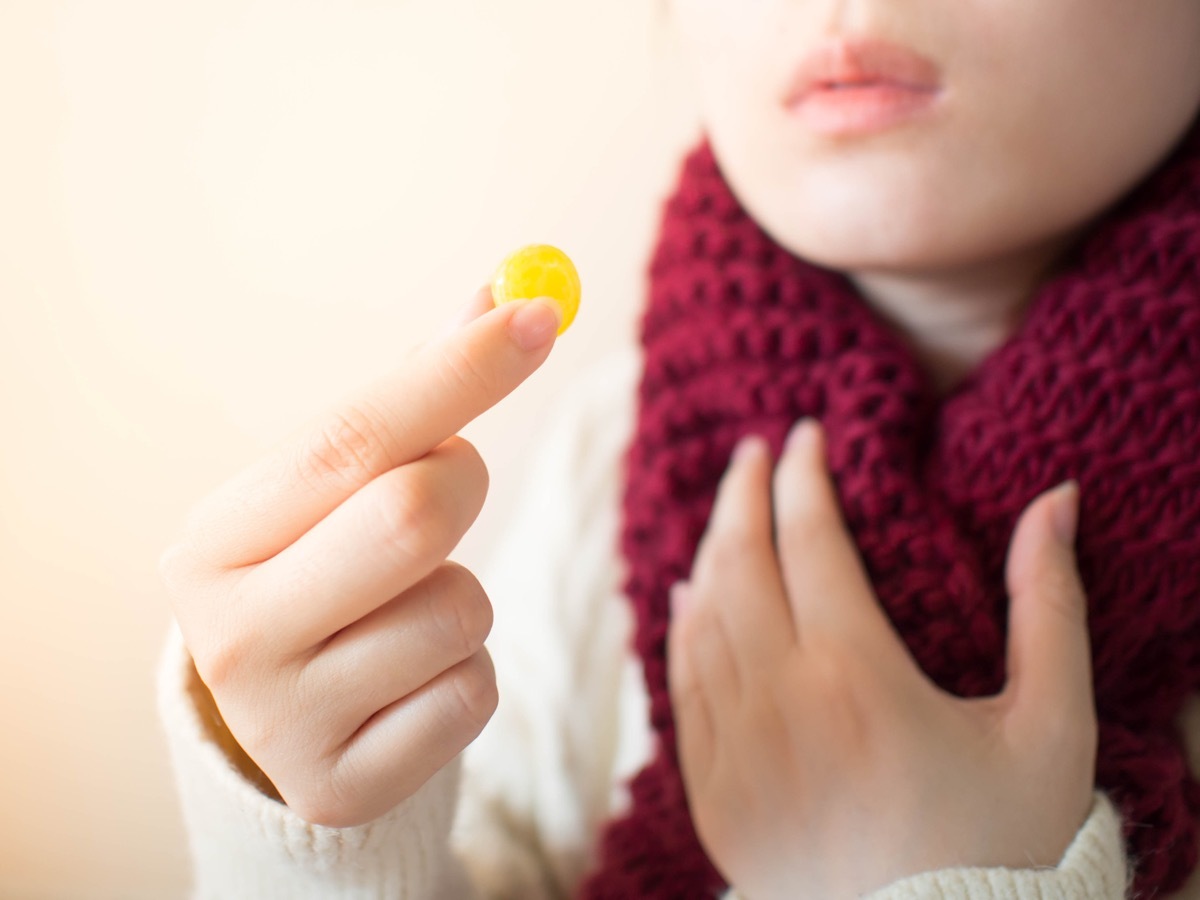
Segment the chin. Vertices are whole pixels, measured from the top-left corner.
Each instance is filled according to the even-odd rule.
[[[935,236],[897,226],[880,226],[881,215],[877,214],[873,219],[860,223],[852,222],[836,227],[815,228],[807,223],[766,230],[777,243],[793,254],[815,265],[848,273],[884,272],[893,273],[910,272],[914,274],[953,268],[971,262],[977,255],[964,246],[949,246],[942,232]]]
[[[808,262],[839,271],[928,271],[959,266],[989,255],[971,215],[963,215],[964,209],[954,207],[941,191],[929,191],[927,180],[908,173],[892,178],[871,177],[880,173],[859,170],[850,178],[845,171],[822,171],[815,166],[781,190],[768,190],[765,183],[730,184],[748,212],[779,245]]]
[[[729,185],[749,215],[783,248],[814,265],[850,274],[863,273],[924,276],[987,263],[1020,248],[1033,237],[1011,196],[998,195],[993,185],[982,187],[970,179],[944,170],[936,178],[933,165],[926,161],[852,158],[806,160],[802,165],[768,156],[754,156],[747,148],[744,155],[721,160]],[[719,160],[723,148],[715,143]]]

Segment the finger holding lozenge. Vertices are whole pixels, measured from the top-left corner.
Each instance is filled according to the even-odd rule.
[[[562,322],[558,331],[559,336],[569,327],[577,313],[581,297],[581,282],[574,264],[564,252],[550,245],[538,244],[522,247],[506,257],[497,269],[491,285],[495,306],[506,302],[543,297],[553,300],[562,310]]]

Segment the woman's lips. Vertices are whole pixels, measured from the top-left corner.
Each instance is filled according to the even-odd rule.
[[[930,109],[941,95],[940,73],[931,61],[900,45],[875,39],[835,39],[821,45],[801,63],[789,87],[783,104],[812,131],[825,136],[839,136],[877,132],[900,124]]]

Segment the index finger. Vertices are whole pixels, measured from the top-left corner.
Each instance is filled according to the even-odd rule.
[[[777,533],[783,576],[802,648],[807,635],[820,634],[845,638],[850,645],[866,649],[879,660],[896,661],[894,651],[905,647],[879,602],[861,556],[842,514],[838,493],[827,464],[823,427],[813,418],[793,427],[776,470],[774,486]]]
[[[720,481],[707,528],[701,538],[690,575],[689,593],[694,599],[685,615],[707,608],[727,633],[739,661],[759,665],[784,653],[795,636],[778,559],[772,538],[771,477],[773,463],[767,441],[759,435],[743,438],[735,449],[729,466]]]
[[[388,470],[420,458],[506,396],[542,364],[552,348],[560,320],[557,305],[548,300],[514,301],[492,309],[490,287],[483,287],[465,312],[466,324],[417,349],[397,370],[385,375],[322,416],[311,430],[287,443],[222,486],[194,509],[187,522],[185,539],[198,559],[229,570],[268,559],[295,541],[361,487]]]

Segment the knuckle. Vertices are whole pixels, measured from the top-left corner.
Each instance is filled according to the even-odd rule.
[[[442,541],[446,518],[443,506],[435,501],[427,481],[406,468],[393,470],[393,476],[382,481],[374,496],[374,518],[377,523],[376,532],[402,563],[426,559]]]
[[[236,683],[252,669],[257,659],[260,645],[245,629],[209,627],[211,633],[206,641],[202,639],[194,642],[196,646],[190,647],[197,672],[208,687],[215,691]]]
[[[442,378],[448,389],[460,396],[476,397],[480,395],[492,396],[499,392],[496,375],[480,365],[461,347],[454,344],[450,344],[445,347],[439,368]]]
[[[382,467],[385,445],[381,439],[380,430],[369,410],[351,407],[346,410],[334,413],[316,430],[300,455],[299,464],[301,476],[310,483],[325,484],[331,479],[361,482],[374,476]]]
[[[303,704],[298,702],[283,685],[260,683],[242,686],[238,692],[227,691],[220,700],[214,695],[226,728],[242,750],[279,791],[298,774],[305,774],[323,766],[325,762],[316,749],[323,734],[309,716]]]
[[[450,715],[453,721],[468,723],[473,734],[478,734],[491,718],[498,704],[498,693],[494,670],[486,651],[481,651],[458,666],[451,674],[447,701],[450,706]]]
[[[449,645],[461,660],[471,656],[483,646],[493,624],[493,612],[491,604],[481,584],[469,570],[455,563],[446,563],[439,573],[446,582],[445,591],[447,602],[436,603],[441,612],[438,620]]]
[[[457,436],[452,436],[437,447],[429,456],[422,476],[430,493],[437,492],[437,507],[443,514],[448,526],[457,529],[455,536],[460,537],[478,516],[483,507],[489,485],[489,474],[482,458],[474,447]]]
[[[1072,627],[1078,628],[1087,626],[1087,606],[1078,583],[1068,575],[1059,572],[1048,574],[1043,584],[1044,595],[1040,600],[1055,615]]]
[[[254,758],[267,760],[278,758],[281,745],[285,743],[286,730],[281,724],[280,717],[259,711],[254,714],[235,717],[233,722],[227,722],[227,726],[241,747]]]
[[[193,659],[197,672],[208,687],[215,692],[235,681],[239,672],[244,669],[246,657],[246,649],[239,641],[233,640],[213,641],[207,646],[193,650]]]
[[[478,486],[478,504],[480,508],[490,486],[490,476],[485,461],[475,446],[468,441],[458,436],[452,436],[444,444],[460,457],[456,462],[464,470],[456,474],[455,483]]]

